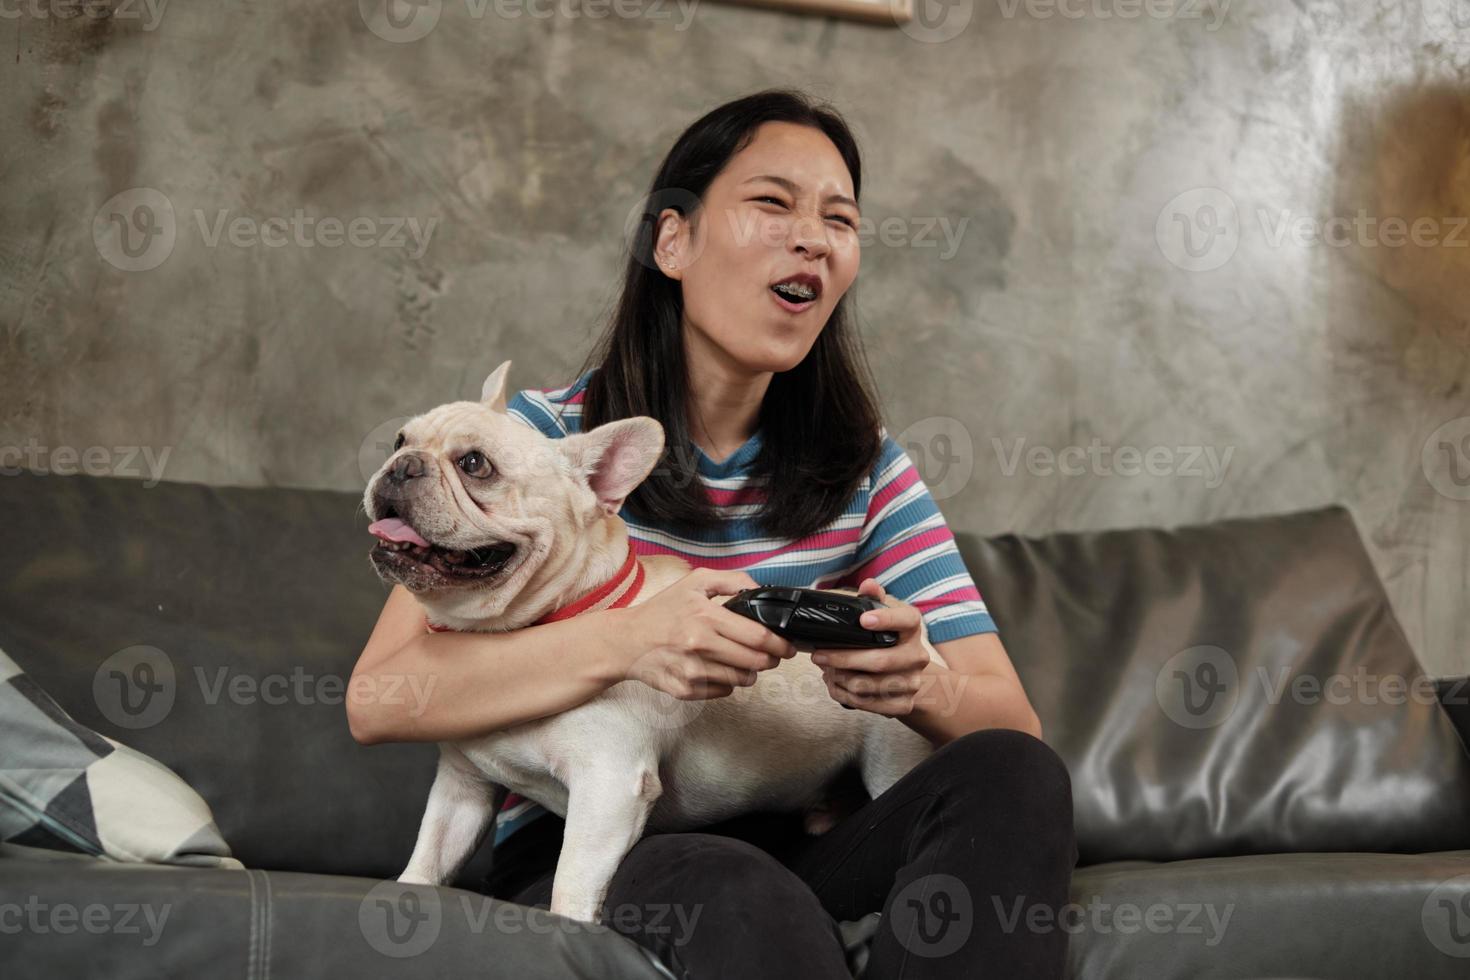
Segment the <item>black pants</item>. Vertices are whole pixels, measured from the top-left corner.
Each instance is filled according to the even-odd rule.
[[[1078,854],[1073,831],[1071,782],[1064,763],[1049,746],[1029,734],[1011,729],[985,729],[946,743],[887,790],[818,837],[803,834],[800,814],[755,814],[689,832],[645,834],[628,852],[609,886],[603,923],[650,949],[681,979],[829,980],[851,977],[837,924],[881,910],[880,928],[872,939],[864,980],[995,977],[1040,980],[1064,977],[1068,937],[1061,914]],[[548,908],[564,822],[550,813],[521,829],[501,846],[484,890],[494,898]]]

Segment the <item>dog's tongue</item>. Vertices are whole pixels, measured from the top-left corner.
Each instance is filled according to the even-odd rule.
[[[382,540],[392,542],[402,542],[406,541],[422,547],[429,547],[429,543],[422,538],[414,529],[401,519],[397,518],[390,518],[373,522],[368,529],[370,533]]]

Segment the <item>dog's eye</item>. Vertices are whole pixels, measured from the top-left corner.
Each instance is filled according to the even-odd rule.
[[[404,445],[405,441],[404,433],[400,431],[397,435],[393,447],[393,451],[396,452]]]
[[[458,465],[467,475],[478,478],[484,478],[491,475],[492,469],[488,460],[478,451],[470,451],[459,459]]]

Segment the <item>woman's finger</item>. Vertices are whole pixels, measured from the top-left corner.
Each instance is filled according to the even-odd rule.
[[[870,610],[861,615],[859,622],[862,627],[874,630],[908,631],[917,628],[922,620],[921,614],[917,608],[907,604],[888,606],[882,609]]]
[[[782,658],[776,654],[760,648],[753,648],[722,635],[717,635],[709,641],[702,658],[711,669],[736,672],[725,676],[735,677],[747,671],[759,671],[769,669],[779,664]]]
[[[714,625],[720,635],[743,647],[763,651],[774,656],[788,658],[795,655],[796,649],[793,644],[761,623],[727,609],[720,608]]]
[[[906,648],[871,648],[861,649],[823,648],[813,652],[813,661],[818,664],[846,670],[874,673],[887,673],[920,667],[924,665],[913,658]]]
[[[748,573],[741,571],[718,570],[703,568],[693,570],[686,578],[690,585],[710,598],[723,595],[733,595],[758,585]]]
[[[917,677],[905,674],[892,674],[874,675],[858,671],[850,671],[833,668],[826,668],[834,681],[848,691],[858,695],[890,698],[907,696],[918,692],[919,684]]]
[[[837,702],[851,708],[859,708],[880,714],[895,716],[908,713],[911,709],[911,697],[906,695],[896,695],[892,697],[877,695],[867,695],[856,693],[840,684],[833,677],[828,677],[826,682],[829,695]]]

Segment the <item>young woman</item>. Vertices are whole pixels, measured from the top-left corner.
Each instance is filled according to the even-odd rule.
[[[352,703],[351,730],[363,742],[457,739],[566,710],[631,677],[684,699],[725,697],[794,652],[789,643],[706,600],[759,584],[852,587],[886,602],[874,627],[899,631],[902,642],[890,650],[825,651],[823,671],[833,700],[897,719],[930,739],[937,751],[875,800],[866,799],[821,836],[805,835],[800,814],[752,815],[695,832],[647,834],[629,852],[611,883],[603,921],[649,948],[680,977],[840,978],[850,976],[836,922],[882,912],[866,969],[868,978],[1062,977],[1068,937],[1057,921],[1077,858],[1068,770],[1051,748],[932,497],[907,457],[883,427],[845,302],[859,269],[860,159],[842,117],[798,93],[773,89],[717,107],[682,133],[653,179],[612,324],[574,381],[563,388],[522,390],[507,405],[511,414],[554,438],[637,414],[660,419],[671,458],[629,497],[622,512],[637,553],[677,553],[697,570],[636,607],[598,610],[504,635],[426,633],[413,596],[394,587],[355,674],[435,673],[442,696],[414,716],[402,706]],[[498,816],[489,895],[527,905],[548,906],[564,821],[530,801],[512,798]],[[917,639],[921,619],[948,668],[931,664]]]

